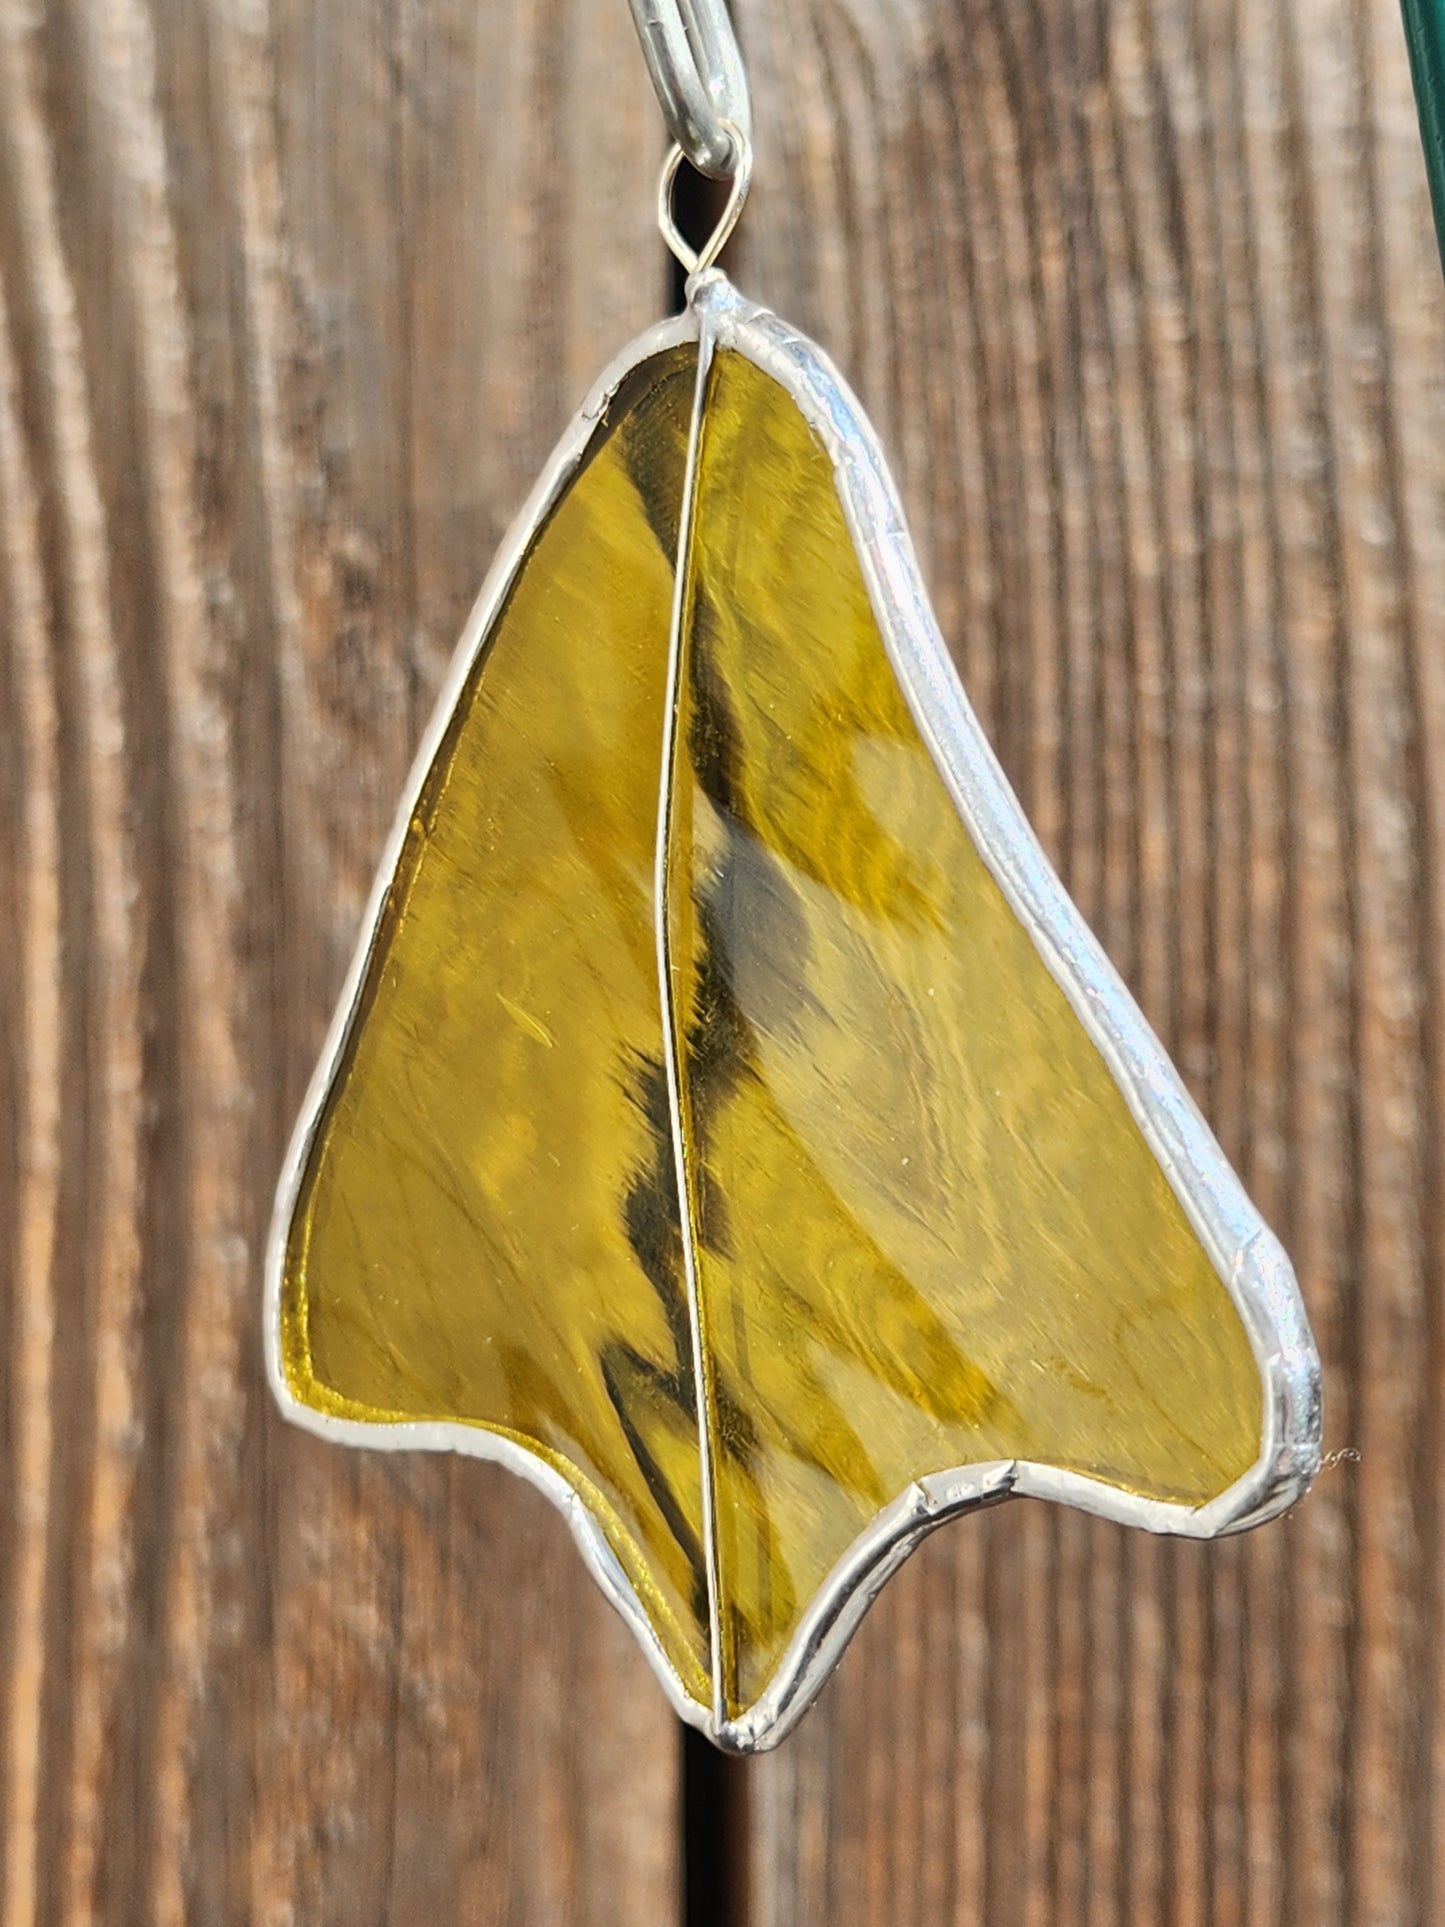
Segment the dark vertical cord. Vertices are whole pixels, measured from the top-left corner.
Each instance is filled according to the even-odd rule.
[[[739,1829],[741,1764],[726,1757],[702,1734],[688,1727],[684,1732],[682,1766],[684,1876],[682,1894],[682,1927],[738,1927],[744,1918]]]

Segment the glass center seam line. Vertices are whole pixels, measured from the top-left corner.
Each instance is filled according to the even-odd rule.
[[[665,695],[654,888],[654,909],[666,1082],[678,1194],[680,1235],[690,1330],[699,1445],[702,1533],[708,1604],[713,1724],[719,1732],[726,1722],[721,1643],[720,1591],[715,1528],[715,1479],[692,1205],[683,1128],[676,1004],[672,970],[669,865],[668,861],[678,755],[683,641],[700,441],[714,337],[704,315],[698,314],[698,365],[681,504]]]

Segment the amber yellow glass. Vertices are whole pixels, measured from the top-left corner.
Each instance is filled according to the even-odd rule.
[[[720,349],[707,376],[686,542],[680,528],[698,355],[682,347],[648,359],[628,377],[527,554],[445,731],[403,843],[345,1046],[307,1154],[286,1248],[281,1307],[283,1368],[295,1397],[322,1412],[384,1426],[421,1419],[486,1428],[536,1455],[589,1507],[689,1695],[713,1705],[711,1587],[717,1595],[721,1710],[737,1718],[763,1693],[831,1568],[913,1479],[967,1464],[1023,1458],[1187,1507],[1210,1501],[1251,1467],[1261,1443],[1261,1378],[1241,1319],[1095,1047],[979,856],[929,756],[889,662],[824,449],[783,389],[735,350]],[[678,547],[685,548],[675,716],[665,714]],[[657,904],[656,841],[665,792],[664,904]],[[673,1102],[680,1118],[687,1211],[679,1210]],[[701,1427],[694,1379],[693,1316],[704,1366]],[[715,1512],[711,1572],[703,1520],[706,1479]]]
[[[756,1700],[828,1571],[877,1513],[922,1473],[1019,1457],[1076,1471],[1132,1492],[1193,1505],[1214,1497],[1252,1466],[1259,1450],[1262,1381],[1239,1315],[1099,1055],[973,846],[924,746],[886,655],[825,453],[785,391],[738,352],[719,351],[709,377],[690,541],[669,857],[671,967],[712,1444],[726,1708],[734,1716]]]
[[[350,1038],[307,1163],[287,1251],[282,1308],[284,1365],[295,1396],[325,1411],[368,1420],[439,1419],[482,1425],[532,1448],[589,1503],[689,1692],[710,1704],[708,1614],[700,1529],[698,1436],[660,1016],[653,887],[667,649],[696,349],[682,349],[645,363],[620,392],[579,473],[537,537],[439,748],[397,866]]]

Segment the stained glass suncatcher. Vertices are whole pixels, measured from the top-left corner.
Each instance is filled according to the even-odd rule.
[[[460,1450],[507,1461],[563,1505],[592,1568],[636,1631],[681,1714],[738,1750],[774,1743],[805,1708],[875,1589],[921,1535],[952,1513],[1011,1492],[1036,1493],[1156,1529],[1209,1537],[1277,1512],[1308,1482],[1319,1456],[1318,1366],[1291,1272],[1122,985],[1051,873],[968,709],[922,592],[892,488],[860,411],[822,355],[712,272],[695,279],[689,313],[639,342],[580,415],[482,595],[379,880],[372,917],[281,1187],[270,1277],[272,1376],[291,1416],[352,1442]]]

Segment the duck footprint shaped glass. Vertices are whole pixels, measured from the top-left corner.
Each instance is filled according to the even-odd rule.
[[[1270,1517],[1303,1491],[1319,1461],[1319,1366],[1292,1273],[1127,992],[1054,877],[972,716],[925,599],[893,489],[861,412],[823,355],[712,271],[694,278],[687,313],[647,335],[607,375],[562,443],[482,594],[421,757],[281,1186],[267,1288],[271,1380],[288,1415],[333,1438],[378,1447],[448,1449],[505,1461],[554,1499],[682,1716],[738,1752],[774,1745],[806,1708],[874,1593],[922,1535],[956,1512],[1015,1492],[1048,1497],[1154,1530],[1208,1537]]]

